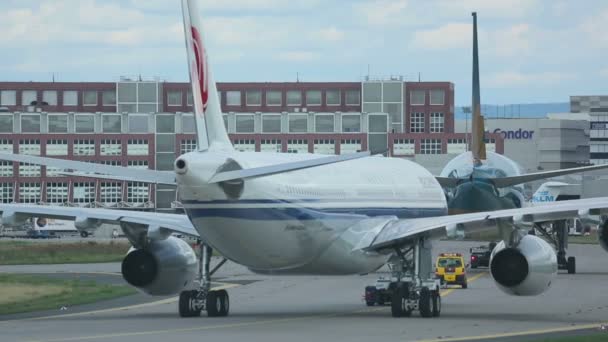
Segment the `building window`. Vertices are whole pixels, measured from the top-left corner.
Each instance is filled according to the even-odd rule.
[[[100,200],[102,203],[111,204],[120,202],[122,199],[122,188],[120,183],[116,182],[102,182],[100,189]]]
[[[327,90],[326,93],[326,104],[330,106],[341,105],[341,94],[340,90]]]
[[[146,183],[132,182],[127,183],[127,202],[132,203],[146,203],[149,199],[149,187]]]
[[[64,203],[68,202],[68,191],[69,193],[68,183],[64,182],[50,182],[46,184],[46,201],[49,203]]]
[[[448,139],[447,148],[447,153],[450,154],[458,154],[466,152],[467,148],[466,140],[464,139],[458,138],[460,139]]]
[[[229,106],[240,106],[241,104],[241,92],[239,91],[227,91],[226,94],[226,104]]]
[[[361,130],[361,116],[359,115],[347,115],[343,114],[342,117],[342,132],[360,132]]]
[[[187,103],[186,101],[187,106],[193,106],[193,95],[191,90],[187,91],[187,97],[186,95]],[[220,102],[221,104],[221,96],[218,92]]]
[[[46,169],[46,177],[64,177],[65,175],[60,173],[65,171],[64,169],[51,167],[47,166]]]
[[[46,90],[48,91],[43,91],[43,97],[42,101],[48,105],[55,106],[57,105],[57,91],[51,90]]]
[[[77,114],[74,116],[75,120],[75,132],[78,133],[92,133],[94,132],[95,124],[95,116],[91,114]]]
[[[413,133],[424,133],[425,129],[425,120],[424,113],[411,113],[410,122],[410,132]]]
[[[319,133],[327,133],[334,132],[334,116],[335,115],[332,114],[328,115],[315,115],[315,131]]]
[[[314,142],[313,148],[313,152],[316,154],[327,154],[331,155],[335,154],[335,140],[333,139],[315,139]]]
[[[7,161],[0,161],[0,177],[12,177],[13,175],[13,162]]]
[[[14,201],[13,192],[14,188],[14,184],[12,183],[0,183],[0,202],[3,203],[10,203]]]
[[[68,91],[63,91],[63,105],[66,106],[77,106],[78,104],[78,95],[77,91],[70,90]]]
[[[116,105],[116,91],[112,90],[107,90],[102,92],[102,104],[105,106],[112,106]]]
[[[297,90],[293,90],[291,91],[287,91],[287,105],[292,106],[300,106],[302,103],[302,92]]]
[[[190,114],[183,114],[182,117],[182,133],[194,133],[196,132],[194,115]]]
[[[13,153],[13,141],[9,139],[0,139],[0,152],[9,153]]]
[[[19,203],[36,203],[40,202],[41,198],[41,194],[40,183],[19,183]]]
[[[441,140],[439,139],[422,139],[420,144],[420,153],[423,154],[441,154]]]
[[[19,142],[19,154],[34,155],[40,155],[40,140],[38,139],[21,139]]]
[[[148,140],[146,139],[130,139],[128,140],[127,149],[127,155],[132,155],[130,156],[139,155],[145,156],[149,154],[149,149]]]
[[[293,115],[289,115],[289,132],[292,133],[307,133],[308,115],[303,115],[291,114]]]
[[[175,116],[173,115],[157,115],[156,118],[156,132],[159,133],[175,133]]]
[[[410,91],[410,104],[413,105],[424,105],[425,103],[425,91],[423,90],[414,90]]]
[[[346,154],[360,152],[362,148],[360,139],[341,139],[340,146],[340,154]]]
[[[360,91],[358,90],[350,90],[346,91],[346,105],[360,105]]]
[[[321,97],[321,91],[315,90],[310,90],[306,92],[306,104],[309,106],[313,105],[314,106],[319,106],[322,104]]]
[[[280,133],[281,131],[281,115],[275,115],[269,114],[271,115],[262,115],[262,133]]]
[[[22,177],[40,177],[41,175],[41,166],[32,164],[24,163],[19,163],[19,176]]]
[[[73,150],[73,154],[76,156],[80,156],[95,155],[95,144],[94,140],[82,139],[78,140],[74,140]]]
[[[282,95],[281,91],[267,91],[266,94],[266,105],[271,106],[281,106],[282,104]]]
[[[260,106],[261,104],[261,91],[247,91],[246,94],[246,105],[249,106]]]
[[[127,167],[129,168],[140,169],[148,169],[148,161],[146,160],[129,160],[127,163]]]
[[[47,139],[46,150],[46,154],[47,156],[56,155],[68,155],[68,143],[67,139],[49,139],[48,141]]]
[[[195,151],[197,147],[197,143],[195,139],[185,139],[180,142],[180,153],[183,154]]]
[[[260,150],[262,152],[273,152],[280,153],[282,150],[282,143],[280,139],[263,139],[262,141],[261,139]]]
[[[95,183],[91,182],[74,182],[73,185],[73,202],[78,203],[91,203],[95,201]]]
[[[12,133],[13,131],[13,117],[12,113],[7,115],[0,115],[0,132],[3,133]]]
[[[306,139],[288,139],[287,149],[287,153],[308,153],[308,140]]]
[[[68,131],[68,116],[65,114],[50,114],[47,116],[48,124],[48,132],[51,133],[67,133]]]
[[[122,145],[120,140],[116,139],[105,139],[101,141],[100,148],[100,155],[105,156],[118,156],[122,155]]]
[[[35,90],[25,90],[23,91],[22,92],[22,102],[21,104],[25,106],[33,105],[37,100],[37,95]]]
[[[435,112],[430,114],[430,132],[433,133],[440,133],[444,132],[444,114],[440,112]]]
[[[233,145],[235,149],[236,150],[240,152],[255,152],[255,140],[251,139],[237,139],[233,141]]]
[[[393,155],[414,155],[415,153],[415,141],[412,139],[394,139],[393,144]]]
[[[0,91],[0,105],[5,106],[15,106],[16,104],[16,91],[14,90],[4,90]]]
[[[97,91],[95,90],[87,90],[83,92],[83,106],[96,106],[98,102],[97,95],[98,97]]]
[[[128,117],[128,129],[130,133],[148,133],[149,131],[148,126],[148,122],[149,116],[145,115],[129,114]]]
[[[168,106],[181,106],[182,104],[182,92],[180,91],[168,91],[167,94],[167,102]]]
[[[156,152],[164,152],[170,153],[172,154],[165,158],[168,158],[170,159],[176,157],[174,156],[176,149],[175,145],[176,143],[176,136],[173,134],[158,134],[156,137],[156,142],[155,146],[156,148]],[[165,160],[168,161],[168,166],[170,166],[169,171],[173,168],[173,160],[169,161]],[[162,170],[158,166],[158,161],[157,164],[157,169]],[[159,156],[157,153],[157,160]]]
[[[102,117],[102,128],[104,133],[121,133],[121,115],[119,114],[103,114]]]
[[[244,115],[237,115],[235,116],[236,122],[236,133],[253,133],[254,131],[254,127],[255,115],[246,114]]]
[[[443,90],[431,90],[430,93],[430,104],[433,105],[444,105],[445,101],[445,91]]]
[[[22,114],[21,117],[21,131],[24,133],[39,133],[40,131],[40,115],[38,114]]]

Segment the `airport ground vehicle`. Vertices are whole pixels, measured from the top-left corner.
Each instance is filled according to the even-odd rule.
[[[441,253],[437,259],[436,264],[436,275],[442,284],[453,285],[460,285],[465,290],[468,286],[466,268],[463,255],[460,253]]]
[[[490,267],[490,258],[492,250],[496,247],[496,243],[492,242],[488,245],[484,245],[470,248],[470,267],[474,269],[478,267]]]

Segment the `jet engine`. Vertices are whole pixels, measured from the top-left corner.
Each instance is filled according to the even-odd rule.
[[[194,280],[197,270],[197,258],[192,248],[184,241],[178,238],[171,236],[163,240],[152,240],[144,249],[139,249],[131,248],[122,263],[122,274],[124,278],[129,284],[150,295],[168,295],[178,293],[188,286]]]
[[[516,247],[506,247],[504,241],[499,243],[492,252],[490,260],[490,271],[498,287],[504,292],[511,295],[524,296],[531,296],[540,294],[547,290],[550,286],[557,273],[558,267],[556,254],[551,246],[542,239],[532,235],[524,235]]]
[[[608,219],[602,217],[602,221],[598,226],[598,240],[600,245],[604,250],[608,252]]]

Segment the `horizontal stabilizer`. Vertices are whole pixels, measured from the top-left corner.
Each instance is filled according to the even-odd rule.
[[[96,175],[96,178],[116,179],[157,184],[163,184],[174,185],[176,184],[174,171],[161,171],[145,169],[137,169],[118,166],[107,165],[77,161],[54,158],[41,157],[28,155],[12,154],[0,153],[0,160],[2,160],[47,166],[63,170],[70,169],[84,172],[73,175],[86,177],[89,172],[89,176]],[[71,172],[63,172],[67,175]]]
[[[559,176],[577,173],[595,171],[597,170],[608,169],[608,164],[604,165],[597,165],[580,167],[557,170],[539,172],[526,174],[517,176],[505,177],[500,178],[492,179],[496,187],[501,188],[508,187],[529,182],[546,179]]]
[[[267,166],[231,171],[221,172],[214,175],[209,181],[209,183],[216,183],[240,179],[245,179],[265,176],[309,168],[324,165],[367,157],[372,154],[368,151],[350,154],[331,156],[313,159],[299,161]]]

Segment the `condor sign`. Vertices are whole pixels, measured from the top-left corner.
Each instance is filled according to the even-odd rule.
[[[532,130],[523,130],[520,128],[517,130],[504,130],[504,131],[499,128],[498,128],[493,131],[494,134],[498,133],[502,135],[503,139],[514,139],[519,140],[532,139],[533,137],[534,131]]]

